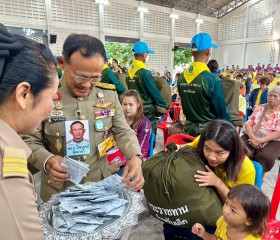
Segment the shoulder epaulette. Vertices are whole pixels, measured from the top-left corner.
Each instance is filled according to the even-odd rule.
[[[25,151],[22,149],[7,147],[5,148],[4,149],[3,168],[3,176],[4,178],[11,177],[21,177],[28,178],[27,160]]]
[[[102,89],[115,90],[116,90],[116,86],[114,84],[102,83],[100,82],[95,86]]]

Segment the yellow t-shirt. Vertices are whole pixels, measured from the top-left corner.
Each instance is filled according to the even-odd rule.
[[[232,181],[228,181],[230,180],[227,178],[226,172],[218,167],[217,167],[214,169],[215,173],[223,182],[228,188],[231,188],[238,185],[243,184],[249,184],[254,185],[256,174],[256,172],[253,164],[250,159],[246,156],[245,157],[242,164],[241,169],[238,175],[237,181],[236,182]],[[200,137],[201,136],[197,136],[193,142],[187,144],[187,145],[192,147],[196,147],[199,141]]]
[[[215,232],[215,237],[216,235],[217,239],[226,240],[228,240],[227,233],[227,229],[228,225],[224,220],[223,216],[221,216],[217,221],[217,228]],[[245,238],[242,240],[262,240],[260,239],[262,238],[258,237],[255,236],[251,234],[249,235]]]
[[[241,111],[245,116],[246,114],[246,100],[240,93],[239,96],[239,111]]]
[[[278,78],[276,78],[278,77],[274,78],[272,82],[268,85],[268,88],[276,87],[277,86]]]
[[[263,92],[263,91],[261,88],[258,93],[255,105],[260,105],[261,96]]]

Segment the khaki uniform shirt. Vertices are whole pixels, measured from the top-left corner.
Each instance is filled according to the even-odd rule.
[[[0,201],[1,214],[0,221],[0,229],[1,239],[10,240],[39,240],[44,239],[36,203],[35,202],[35,198],[34,185],[32,177],[28,172],[26,164],[22,164],[17,162],[24,162],[31,155],[31,151],[14,130],[0,119]],[[5,156],[5,163],[3,160]]]
[[[100,181],[111,174],[108,168],[108,162],[106,156],[100,158],[97,146],[108,137],[111,132],[118,147],[122,152],[127,160],[136,155],[141,154],[141,152],[135,132],[131,129],[127,123],[117,96],[116,91],[94,87],[88,97],[82,98],[76,98],[71,95],[63,79],[61,79],[61,86],[59,90],[61,97],[63,116],[68,121],[72,121],[80,119],[84,119],[89,121],[89,129],[91,154],[86,156],[81,156],[75,159],[83,161],[89,165],[90,170],[81,183],[91,181]],[[45,121],[41,129],[35,135],[26,137],[24,139],[33,152],[32,164],[42,171],[46,159],[52,155],[66,156],[65,142],[65,122],[61,121],[57,122]],[[94,106],[100,102],[100,95],[103,95],[102,99],[107,102],[111,102],[113,104],[105,109],[115,109],[115,116],[101,119],[106,129],[110,129],[109,134],[104,131],[97,131],[95,128],[95,112],[105,110]],[[48,175],[43,173],[41,179],[41,197],[43,201],[48,201],[51,195],[66,190],[66,188],[73,185],[69,180],[62,184],[56,185],[48,182]],[[78,108],[80,111],[80,117],[75,114]],[[57,147],[59,142],[63,147],[59,150]]]

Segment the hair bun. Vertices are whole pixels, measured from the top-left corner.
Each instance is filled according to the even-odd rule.
[[[10,50],[16,51],[21,49],[22,48],[22,44],[14,39],[13,35],[8,32],[7,30],[2,27],[0,29],[0,79],[2,76],[5,63],[5,59],[8,57],[10,57]]]

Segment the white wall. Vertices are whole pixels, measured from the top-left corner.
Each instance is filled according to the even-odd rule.
[[[220,46],[218,50],[218,61],[223,69],[227,65],[231,66],[233,64],[242,67],[246,67],[250,64],[255,66],[259,63],[267,65],[270,64],[274,67],[276,63],[279,63],[279,58],[280,18],[280,0],[252,0],[228,14],[219,20],[219,38],[218,45]],[[275,35],[278,31],[278,36]]]
[[[259,63],[262,65],[263,64],[268,65],[266,64],[270,62],[270,56],[269,54],[271,50],[271,42],[259,42],[255,43],[249,43],[247,44],[247,48],[245,60],[245,66],[249,66],[247,65],[252,64],[255,66]]]
[[[218,49],[217,59],[221,69],[226,67],[227,66],[231,67],[232,64],[237,63],[242,61],[242,54],[241,52],[242,48],[242,44],[232,44],[234,45],[230,45],[224,46],[220,45]]]

